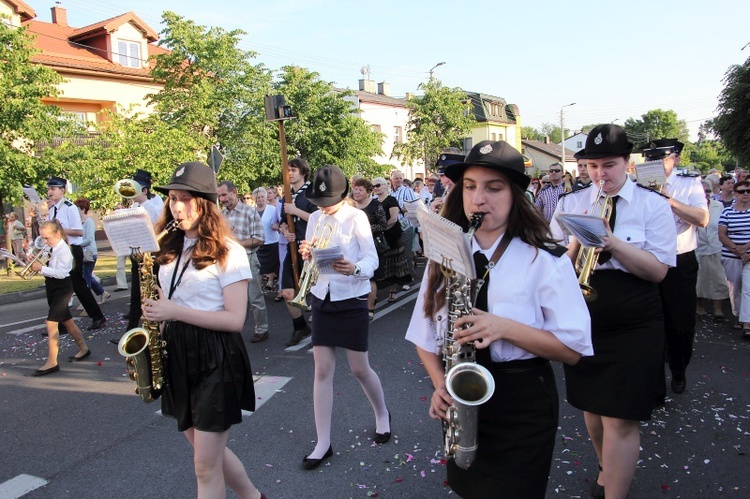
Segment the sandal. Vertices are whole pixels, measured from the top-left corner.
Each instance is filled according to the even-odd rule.
[[[715,323],[716,322],[724,322],[725,320],[725,319],[724,315],[714,315],[713,319]]]
[[[734,329],[738,330],[743,329],[743,323],[741,322],[737,322],[731,327]]]
[[[393,302],[397,301],[396,295],[398,294],[395,292],[390,292],[389,295],[388,302]]]
[[[750,340],[750,328],[744,328],[743,330],[743,334],[742,338],[746,340]]]

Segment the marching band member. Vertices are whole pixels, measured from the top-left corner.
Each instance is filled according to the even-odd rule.
[[[684,144],[675,139],[652,140],[642,152],[647,160],[663,160],[666,178],[666,182],[662,188],[662,193],[666,195],[673,214],[677,237],[676,241],[677,265],[669,269],[666,276],[659,286],[664,310],[665,330],[665,348],[671,375],[671,386],[673,393],[682,394],[686,387],[686,370],[692,355],[695,332],[696,296],[698,261],[695,252],[698,245],[696,227],[706,227],[709,220],[707,203],[699,175],[689,175],[679,174],[676,170]]]
[[[560,197],[556,213],[600,215],[602,201],[597,198],[599,185],[603,180],[602,195],[611,196],[612,208],[603,250],[598,257],[598,266],[589,280],[599,297],[588,303],[592,324],[593,356],[584,358],[576,365],[565,365],[567,397],[570,404],[583,411],[587,428],[599,461],[599,475],[592,488],[592,497],[604,497],[605,486],[607,499],[626,498],[637,463],[640,443],[639,422],[650,419],[655,400],[663,384],[663,334],[664,320],[658,284],[675,263],[675,231],[671,212],[664,196],[630,181],[626,171],[633,146],[628,140],[624,128],[606,123],[590,130],[584,149],[578,156],[585,159],[592,185]],[[574,261],[580,245],[573,237],[568,253]],[[553,218],[552,230],[555,237],[562,239],[563,234],[558,222]]]
[[[38,261],[32,263],[31,268],[45,276],[45,288],[48,304],[50,309],[46,321],[46,326],[48,337],[48,357],[46,362],[41,368],[34,371],[32,376],[44,376],[60,370],[57,360],[59,348],[59,323],[63,323],[79,348],[79,353],[69,357],[69,362],[75,362],[83,360],[91,355],[91,351],[88,347],[80,330],[73,320],[68,303],[73,293],[73,289],[70,274],[73,264],[73,256],[64,238],[64,230],[58,220],[50,220],[42,223],[40,227],[41,236],[46,244],[50,249],[51,255],[49,261],[44,266]]]
[[[443,208],[442,216],[467,230],[471,214],[484,213],[484,219],[471,242],[478,274],[486,280],[479,293],[471,315],[458,318],[453,338],[463,345],[473,341],[477,349],[477,362],[491,371],[496,387],[493,395],[478,411],[478,450],[473,464],[465,471],[450,459],[447,470],[449,486],[462,497],[544,498],[558,423],[558,396],[550,359],[574,365],[585,355],[592,355],[588,315],[571,262],[565,256],[565,248],[553,244],[548,225],[536,207],[526,201],[524,192],[531,180],[525,174],[523,157],[505,141],[482,141],[475,145],[464,161],[447,166],[444,173],[455,185]],[[413,343],[435,387],[428,412],[433,419],[446,418],[446,412],[453,401],[446,388],[445,373],[441,357],[442,343],[449,325],[443,276],[437,263],[430,261],[405,338]]]
[[[301,242],[299,251],[305,261],[312,258],[311,247],[321,238],[329,238],[328,247],[338,246],[343,254],[342,258],[333,263],[334,274],[321,273],[311,289],[312,329],[312,340],[315,369],[313,396],[317,441],[315,449],[303,459],[303,469],[312,470],[333,455],[330,435],[333,400],[333,380],[336,361],[336,347],[344,348],[353,375],[357,378],[375,413],[376,428],[373,440],[379,444],[386,443],[391,437],[390,414],[386,406],[382,386],[378,376],[369,364],[368,353],[369,322],[367,300],[370,289],[369,281],[378,265],[378,258],[368,220],[364,212],[352,206],[345,201],[349,188],[348,180],[340,168],[332,165],[326,165],[317,170],[311,183],[306,189],[306,198],[320,209],[310,214],[305,240]]]
[[[212,169],[198,161],[180,164],[167,186],[154,188],[168,197],[168,207],[154,229],[158,233],[173,220],[180,220],[179,230],[164,235],[156,260],[159,264],[159,300],[143,299],[143,315],[147,320],[161,322],[167,352],[166,375],[167,383],[162,395],[162,413],[177,420],[178,430],[184,433],[194,450],[194,465],[198,486],[198,497],[225,497],[227,485],[242,499],[264,497],[250,481],[240,460],[227,447],[228,431],[231,426],[242,422],[242,409],[252,411],[255,407],[252,370],[241,334],[246,315],[248,282],[251,273],[245,249],[232,237],[231,229],[217,207],[217,183]]]

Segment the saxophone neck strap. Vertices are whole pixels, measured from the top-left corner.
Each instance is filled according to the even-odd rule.
[[[190,263],[190,258],[186,258],[181,270],[179,269],[179,265],[184,252],[180,252],[176,260],[175,267],[172,276],[169,293],[167,298],[171,299],[175,291],[179,286],[185,273],[187,268]],[[179,278],[177,275],[179,270]]]
[[[487,279],[489,273],[494,267],[507,249],[512,239],[512,237],[507,229],[505,234],[493,253],[485,268],[486,269],[482,277],[478,279],[478,288],[481,288],[481,285],[485,283]]]

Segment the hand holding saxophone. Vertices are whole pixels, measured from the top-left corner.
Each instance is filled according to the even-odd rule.
[[[448,411],[455,402],[446,389],[445,384],[435,389],[430,402],[429,415],[432,419],[439,419],[448,420]]]
[[[474,342],[474,346],[479,349],[487,348],[493,342],[499,340],[504,339],[511,326],[516,321],[513,321],[473,307],[471,315],[466,315],[457,319],[455,323],[456,330],[453,335],[460,345],[464,345],[470,342]]]
[[[176,320],[178,315],[177,310],[178,306],[173,302],[167,298],[161,288],[157,288],[158,294],[158,299],[144,298],[142,304],[143,315],[148,321],[160,322],[172,320]]]

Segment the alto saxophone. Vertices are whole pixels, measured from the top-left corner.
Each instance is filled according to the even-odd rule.
[[[456,330],[455,323],[457,319],[471,313],[473,297],[471,280],[453,270],[449,262],[444,261],[440,268],[445,278],[446,305],[449,323],[443,346],[446,388],[454,401],[447,413],[447,421],[443,421],[445,459],[454,459],[456,464],[463,469],[468,469],[477,454],[478,406],[486,402],[494,392],[494,380],[490,372],[484,367],[476,363],[476,349],[473,343],[461,345],[454,339]],[[468,234],[470,239],[482,223],[483,214],[473,214]]]
[[[129,376],[137,383],[136,392],[144,402],[149,403],[159,399],[164,385],[164,357],[166,357],[166,344],[161,335],[158,322],[146,320],[144,316],[141,321],[141,327],[136,327],[129,330],[122,336],[118,344],[118,352],[126,358],[126,364]],[[139,247],[133,247],[132,252],[132,257],[138,263],[140,278],[141,301],[145,298],[158,300],[158,288],[156,278],[153,269],[154,262],[150,253],[142,253]],[[179,221],[173,219],[156,238],[158,243],[168,232],[178,229]]]

